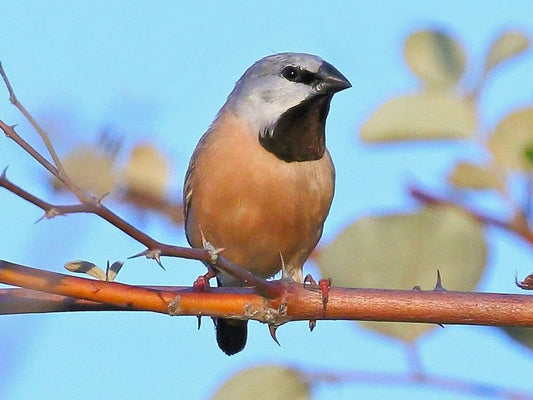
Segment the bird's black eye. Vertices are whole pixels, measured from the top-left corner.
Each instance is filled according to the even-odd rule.
[[[282,76],[288,80],[293,82],[298,81],[299,74],[299,70],[297,67],[291,66],[286,66],[281,72]]]
[[[301,83],[309,85],[313,83],[316,78],[316,74],[302,68],[293,66],[287,66],[281,70],[281,74],[283,77],[292,82]]]

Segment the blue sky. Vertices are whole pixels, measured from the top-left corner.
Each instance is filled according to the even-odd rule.
[[[23,104],[55,130],[60,150],[67,150],[77,143],[94,141],[99,130],[107,128],[124,135],[126,147],[142,140],[158,144],[172,162],[172,190],[179,196],[186,166],[198,138],[205,131],[241,73],[256,60],[272,52],[293,51],[315,53],[336,66],[353,83],[353,88],[334,97],[328,122],[328,144],[337,168],[337,192],[323,238],[325,243],[357,217],[377,212],[412,209],[415,205],[406,195],[405,186],[412,178],[436,188],[455,158],[478,157],[477,149],[460,143],[368,147],[359,142],[356,131],[377,106],[388,97],[414,91],[417,83],[403,61],[401,44],[409,32],[424,27],[440,27],[456,35],[469,53],[471,71],[480,70],[482,57],[492,38],[504,28],[519,28],[533,36],[533,1],[418,1],[408,2],[270,1],[188,2],[94,1],[90,2],[48,1],[0,1],[0,58]],[[407,362],[402,344],[345,322],[321,322],[311,335],[305,323],[291,323],[278,330],[281,349],[272,342],[264,325],[252,323],[246,351],[229,359],[217,349],[210,320],[197,332],[195,318],[174,318],[146,313],[83,313],[0,317],[1,356],[0,399],[57,398],[207,398],[223,380],[245,367],[271,361],[316,370],[325,369],[406,372]],[[41,212],[7,192],[0,190],[2,236],[0,256],[4,259],[60,272],[67,260],[84,259],[103,264],[107,260],[125,259],[143,248],[97,218],[77,215],[34,224]],[[434,331],[419,341],[422,362],[431,373],[531,390],[532,355],[491,328],[449,327]],[[531,103],[533,57],[529,56],[498,74],[487,89],[482,105],[486,124],[491,126],[510,110]],[[532,272],[528,248],[507,235],[489,229],[490,260],[479,290],[516,292],[512,279]],[[204,270],[198,262],[166,259],[166,272],[147,260],[128,261],[118,278],[127,283],[188,285]],[[365,385],[316,386],[315,398],[379,398],[393,394],[396,398],[449,398],[450,394],[423,388]],[[9,178],[35,193],[50,199],[40,168],[8,139],[0,140],[0,166],[9,165]],[[169,243],[186,244],[182,231],[156,217],[133,221],[150,234]],[[37,137],[7,100],[7,93],[0,88],[0,119],[19,124],[19,132],[37,144]],[[306,270],[318,275],[312,265]]]

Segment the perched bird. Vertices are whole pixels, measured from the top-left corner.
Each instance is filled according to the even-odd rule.
[[[283,259],[284,273],[297,282],[302,282],[302,266],[319,240],[333,198],[335,173],[333,164],[325,143],[325,124],[333,94],[350,87],[350,83],[335,67],[315,55],[297,53],[281,53],[265,57],[252,65],[238,81],[212,124],[200,140],[191,158],[184,184],[185,227],[187,239],[192,247],[203,248],[203,237],[216,248],[225,248],[223,255],[230,261],[263,278],[269,278],[281,270]],[[215,321],[218,345],[229,356],[244,349],[247,337],[247,321],[219,318]],[[242,282],[223,272],[217,271],[218,286],[243,286]]]

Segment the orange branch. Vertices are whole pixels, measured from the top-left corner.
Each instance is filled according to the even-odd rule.
[[[102,304],[102,309],[120,309],[150,311],[175,315],[185,315],[227,317],[257,320],[276,325],[295,320],[327,319],[408,322],[423,322],[427,323],[533,327],[533,296],[487,293],[454,292],[440,289],[432,291],[331,288],[327,307],[324,311],[320,289],[316,286],[276,281],[271,282],[281,295],[269,301],[250,288],[213,288],[206,292],[198,293],[187,287],[141,287],[112,282],[100,281],[44,271],[0,260],[0,282],[33,290],[90,301]]]

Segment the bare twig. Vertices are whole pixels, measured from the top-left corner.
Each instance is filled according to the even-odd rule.
[[[64,170],[61,162],[50,140],[48,135],[40,126],[32,116],[18,100],[15,94],[11,84],[5,72],[0,61],[0,74],[8,90],[10,102],[19,110],[30,123],[38,133],[43,141],[55,165],[58,170],[59,174],[65,177],[67,176]]]
[[[139,254],[156,260],[163,256],[176,257],[199,260],[208,263],[212,261],[212,256],[207,250],[175,246],[161,243],[133,226],[100,203],[95,204],[90,203],[67,205],[53,205],[37,197],[9,181],[4,170],[0,177],[0,185],[18,196],[42,209],[45,213],[45,218],[51,218],[55,216],[77,213],[91,213],[97,215],[145,246],[149,249]],[[258,292],[270,298],[278,296],[278,291],[267,281],[259,277],[219,256],[215,264],[220,269],[238,278],[247,285],[256,287]],[[3,124],[0,120],[0,129]]]
[[[8,181],[5,172],[0,176],[0,185],[44,210],[46,217],[50,218],[56,215],[64,215],[74,213],[91,213],[97,215],[145,246],[147,250],[139,254],[154,259],[159,262],[161,256],[177,257],[200,260],[209,263],[213,262],[208,251],[201,249],[184,248],[165,244],[157,241],[127,222],[101,203],[100,199],[90,196],[71,182],[65,175],[61,175],[57,168],[48,161],[16,132],[14,128],[0,120],[0,127],[8,137],[12,139],[43,166],[77,196],[81,204],[65,206],[52,205],[40,199]],[[256,276],[219,256],[214,264],[218,268],[238,278],[247,285],[254,286],[259,292],[268,297],[274,297],[278,295],[277,291],[265,280]]]
[[[340,372],[330,371],[308,371],[303,370],[302,373],[311,384],[330,383],[384,385],[408,385],[419,384],[438,389],[452,392],[467,393],[484,398],[488,396],[495,398],[510,399],[533,399],[533,393],[514,389],[508,389],[499,387],[493,384],[469,382],[463,379],[446,378],[429,374],[402,374],[381,372],[355,371]]]
[[[33,195],[9,181],[4,173],[0,177],[0,186],[4,187],[9,190],[45,211],[45,217],[50,218],[59,215],[63,215],[75,213],[91,213],[99,216],[147,247],[149,249],[138,255],[144,255],[148,257],[157,259],[162,256],[178,257],[182,258],[199,260],[208,263],[212,262],[211,255],[208,251],[201,249],[188,248],[170,245],[159,242],[133,226],[115,214],[102,204],[96,206],[91,204],[57,205],[53,205],[42,200]],[[220,255],[215,264],[218,268],[239,278],[245,285],[254,286],[261,293],[270,298],[275,297],[279,294],[268,281],[257,277],[248,271],[241,268],[222,257]]]

